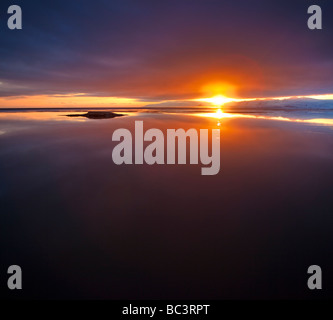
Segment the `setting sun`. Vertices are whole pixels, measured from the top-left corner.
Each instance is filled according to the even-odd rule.
[[[218,109],[216,112],[216,117],[219,119],[223,117],[223,113],[221,109]]]
[[[222,95],[218,95],[211,98],[199,99],[197,100],[201,101],[208,102],[213,104],[215,106],[219,106],[224,105],[224,104],[229,102],[236,101],[236,99],[229,98]]]

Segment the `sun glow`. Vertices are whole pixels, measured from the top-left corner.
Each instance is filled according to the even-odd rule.
[[[236,101],[236,99],[229,98],[222,95],[218,95],[210,98],[201,99],[197,99],[198,101],[202,101],[211,103],[215,106],[220,106],[224,105],[224,104],[229,102]]]
[[[219,120],[220,119],[223,117],[223,113],[221,109],[218,109],[216,112],[216,116]]]
[[[333,100],[333,94],[315,95],[301,96],[293,96],[275,97],[271,97],[249,98],[230,98],[226,96],[219,94],[209,98],[193,99],[193,101],[197,101],[206,102],[212,104],[212,106],[216,107],[220,107],[227,103],[234,102],[256,101],[282,100],[311,98],[309,99],[328,100]]]

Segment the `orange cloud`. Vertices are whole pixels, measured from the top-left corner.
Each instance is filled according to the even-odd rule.
[[[106,108],[110,107],[139,107],[145,104],[134,99],[111,97],[100,97],[88,96],[81,94],[70,94],[66,95],[46,95],[24,96],[10,97],[0,98],[0,107],[5,108],[66,108],[79,107],[83,108],[96,107]]]

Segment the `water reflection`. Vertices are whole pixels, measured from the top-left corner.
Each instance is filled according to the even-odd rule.
[[[279,118],[219,113],[211,114],[164,112],[152,113],[148,110],[144,113],[131,113],[132,116],[101,121],[69,119],[58,114],[0,115],[1,130],[9,132],[0,136],[0,227],[0,258],[2,270],[14,263],[19,264],[26,274],[22,296],[29,298],[189,299],[312,298],[314,294],[306,287],[306,272],[309,265],[318,264],[326,270],[333,270],[332,249],[333,200],[331,192],[333,185],[333,132],[325,127],[309,127],[306,121],[283,121]],[[157,128],[164,131],[170,128],[215,128],[217,120],[223,130],[221,137],[221,170],[217,176],[201,176],[198,165],[140,165],[116,166],[112,160],[112,133],[119,128],[127,128],[133,132],[135,120],[144,120],[144,129]],[[333,286],[327,275],[325,288],[315,296],[333,297]],[[0,296],[9,297],[5,286],[0,286]]]
[[[258,112],[251,111],[251,114],[244,112],[237,113],[231,112],[226,112],[221,109],[203,108],[169,109],[138,109],[132,108],[130,109],[112,109],[112,112],[119,112],[124,115],[129,116],[166,114],[183,115],[191,115],[204,118],[218,119],[217,125],[220,126],[223,119],[237,118],[258,119],[305,123],[330,126],[333,126],[333,116],[329,118],[329,112],[326,113],[324,118],[311,118],[311,112],[306,111],[302,112],[289,113],[289,116],[283,115],[283,111],[276,115],[277,112],[272,112],[266,115],[262,113],[267,111]],[[90,119],[83,117],[67,117],[68,114],[82,114],[82,111],[61,111],[60,109],[56,111],[48,111],[10,112],[0,112],[0,120],[8,121],[11,120],[24,121],[28,120],[32,121],[36,121],[81,122],[88,122]]]
[[[256,115],[250,114],[232,113],[228,113],[224,112],[220,109],[218,109],[214,112],[204,113],[192,113],[193,115],[206,118],[220,119],[217,123],[218,126],[222,125],[221,124],[220,120],[226,118],[239,118],[258,119],[273,120],[280,121],[295,122],[313,124],[331,126],[333,126],[333,118],[321,118],[307,119],[303,119],[280,116],[274,116]]]
[[[84,118],[76,118],[75,120],[67,117],[65,116],[69,113],[63,112],[50,112],[44,111],[46,112],[0,112],[0,120],[5,120],[10,121],[8,120],[27,121],[57,121],[61,122],[66,121],[77,121],[84,122],[88,120]]]

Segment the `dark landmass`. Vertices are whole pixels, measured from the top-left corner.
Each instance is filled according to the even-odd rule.
[[[112,112],[98,111],[90,111],[84,114],[70,114],[66,116],[69,117],[85,117],[91,119],[107,119],[124,116],[123,114],[117,114]]]

